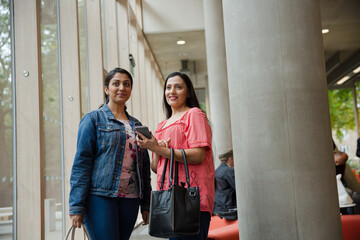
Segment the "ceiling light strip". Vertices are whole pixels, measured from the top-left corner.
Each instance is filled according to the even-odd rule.
[[[356,74],[360,72],[360,66],[358,67],[354,70],[353,71],[354,74]]]
[[[345,76],[339,80],[339,81],[335,84],[340,85],[344,83],[350,79],[350,76]]]

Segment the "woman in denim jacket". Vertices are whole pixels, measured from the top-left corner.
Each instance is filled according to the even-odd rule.
[[[70,180],[71,188],[69,200],[69,212],[73,227],[80,227],[84,222],[92,240],[104,239],[108,240],[129,239],[137,217],[140,204],[144,224],[148,224],[151,187],[150,182],[150,163],[147,150],[137,146],[134,126],[142,124],[127,113],[125,104],[131,95],[133,80],[129,72],[120,68],[115,68],[106,76],[104,88],[108,101],[100,108],[85,115],[80,123],[78,132],[77,149],[74,161]]]

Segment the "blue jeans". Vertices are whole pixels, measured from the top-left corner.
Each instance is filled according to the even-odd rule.
[[[200,217],[200,233],[197,235],[185,237],[170,238],[169,240],[205,240],[207,239],[209,227],[211,219],[211,216],[209,212],[203,212],[202,210]]]
[[[136,221],[138,213],[140,200],[139,198],[117,198],[98,196],[89,194],[87,200],[87,210],[84,219],[84,223],[92,240],[127,240],[129,239]]]

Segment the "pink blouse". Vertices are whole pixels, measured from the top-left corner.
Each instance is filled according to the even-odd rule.
[[[212,148],[211,144],[212,140],[212,133],[205,114],[198,108],[194,107],[189,110],[178,120],[162,129],[167,120],[163,121],[159,124],[155,133],[156,140],[166,140],[171,137],[171,139],[169,146],[175,149],[187,149],[199,147],[206,147],[206,152],[204,161],[200,164],[188,164],[190,179],[190,186],[198,186],[200,191],[201,211],[208,211],[211,215],[214,207],[214,178],[215,172],[212,153]],[[165,158],[161,156],[158,163],[157,170],[157,188],[159,191],[161,184],[161,177],[165,161]],[[179,163],[179,182],[186,182],[185,172],[183,163]],[[164,190],[168,189],[169,183],[169,169],[170,163],[169,161],[165,178]]]

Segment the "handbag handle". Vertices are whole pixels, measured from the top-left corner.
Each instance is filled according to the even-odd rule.
[[[163,190],[164,183],[165,179],[165,175],[168,162],[168,158],[166,158],[162,174],[161,183],[160,190]]]
[[[169,181],[169,188],[171,188],[173,179],[173,173],[174,157],[174,149],[172,148],[170,148],[171,157],[170,166]],[[177,174],[177,172],[174,173]]]
[[[170,189],[173,183],[173,170],[174,166],[175,164],[174,184],[174,185],[178,185],[178,163],[179,162],[175,162],[174,158],[174,149],[172,148],[170,148],[171,154],[170,164],[169,183],[169,187]],[[188,188],[190,188],[190,179],[189,175],[188,166],[186,158],[186,154],[184,150],[183,149],[179,149],[182,153],[185,171],[187,186],[188,184]],[[164,184],[166,171],[168,160],[168,158],[166,158],[163,170],[161,179],[161,183],[160,190],[162,190]]]
[[[168,158],[166,158],[164,165],[164,166],[161,179],[161,183],[160,190],[164,190],[163,189],[165,179],[166,171],[167,170]],[[171,160],[170,166],[169,183],[169,188],[171,187],[172,179],[172,169],[173,167],[172,162]],[[170,148],[171,152],[171,159],[175,158],[172,156],[174,156],[174,152],[173,148]]]
[[[172,178],[173,172],[173,165],[175,165],[175,170],[174,183],[173,185],[177,185],[178,187],[178,162],[175,162],[174,155],[174,151],[171,147],[171,160],[170,165],[169,184],[169,189],[172,185],[172,184],[173,176]],[[188,188],[190,188],[190,179],[189,174],[187,161],[185,152],[183,149],[179,149],[182,153],[184,165],[185,170],[186,180]]]
[[[186,179],[188,187],[189,189],[190,187],[190,180],[188,168],[186,157],[186,154],[184,150],[182,149],[180,149],[182,153],[185,171],[186,175]]]
[[[76,227],[72,226],[71,227],[68,231],[64,240],[68,240],[70,235],[71,232],[71,240],[75,240],[75,233]],[[91,239],[84,225],[85,224],[81,224],[83,231],[83,239],[86,240],[86,237],[88,240],[92,240]]]

